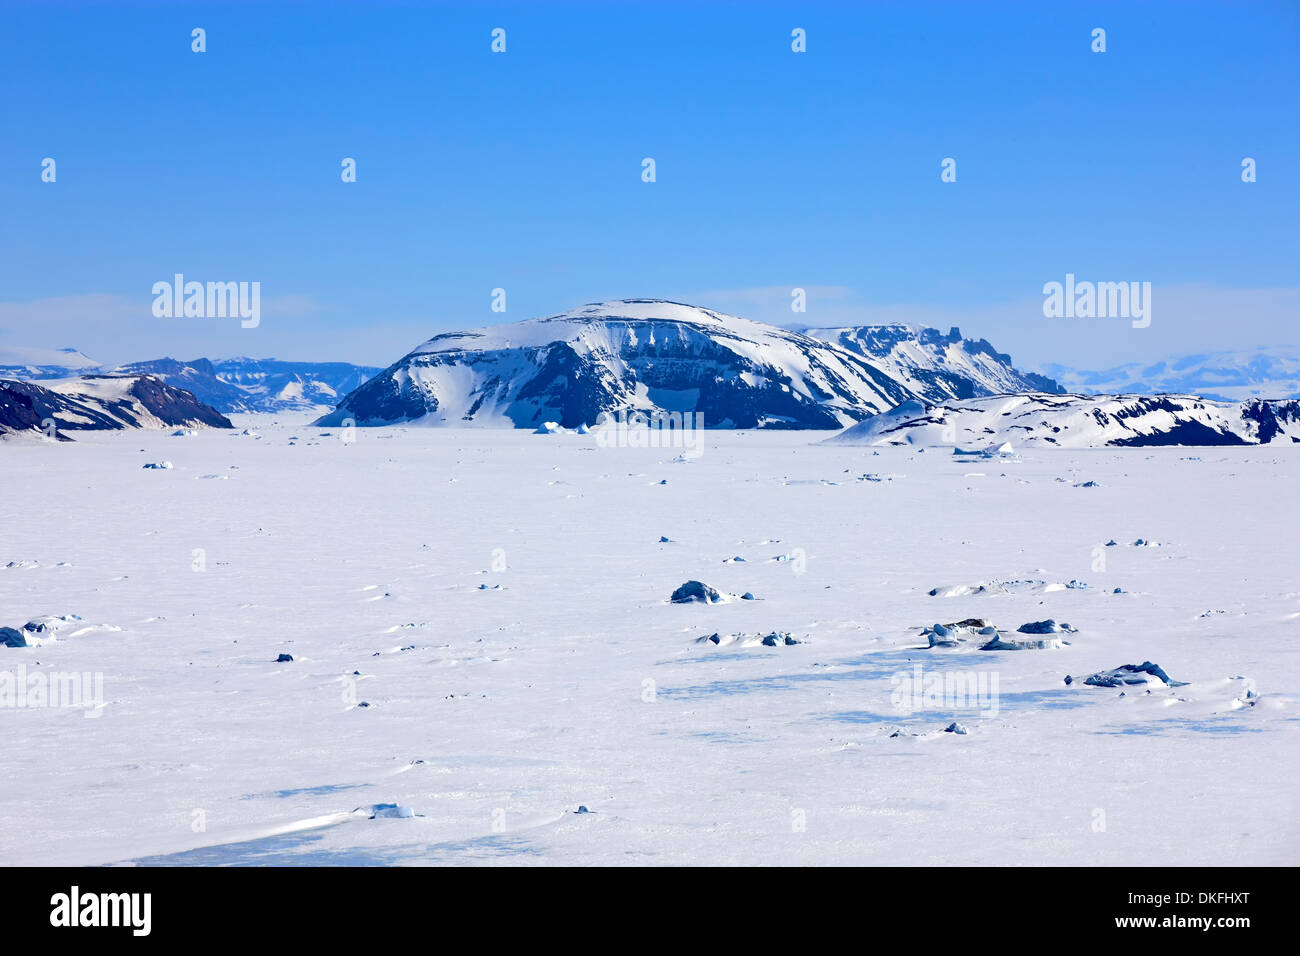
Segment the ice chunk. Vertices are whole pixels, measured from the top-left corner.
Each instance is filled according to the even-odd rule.
[[[1185,686],[1185,682],[1173,681],[1161,667],[1149,661],[1145,661],[1140,665],[1124,665],[1109,671],[1096,673],[1084,679],[1084,684],[1102,687],[1114,687],[1151,685],[1175,687]],[[1072,682],[1072,678],[1067,678],[1067,682]]]
[[[1001,635],[997,635],[980,647],[980,650],[987,651],[1007,650],[1012,651],[1032,649],[1058,649],[1070,643],[1060,638],[1031,639],[1027,640],[1006,638]]]
[[[928,638],[928,647],[955,647],[965,642],[975,635],[986,636],[995,636],[998,631],[983,619],[969,618],[961,621],[945,624],[937,623],[923,630],[921,636]]]
[[[1067,623],[1058,623],[1052,619],[1026,623],[1017,628],[1018,633],[1033,634],[1040,634],[1071,633],[1078,630]]]

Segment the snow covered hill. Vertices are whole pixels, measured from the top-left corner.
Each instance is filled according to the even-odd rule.
[[[596,422],[600,414],[634,410],[699,413],[708,428],[839,428],[921,395],[980,394],[1026,386],[1028,381],[986,343],[968,343],[928,330],[907,340],[886,329],[879,343],[868,335],[871,330],[846,330],[837,342],[681,303],[651,299],[627,299],[589,305],[552,317],[435,336],[344,399],[337,410],[319,420],[321,425],[336,425],[351,419],[364,426],[417,420],[436,425],[482,424],[533,427],[550,420],[568,428]],[[1035,376],[1032,387],[1055,386]]]
[[[934,328],[915,328],[904,324],[850,328],[808,329],[805,334],[834,343],[850,351],[884,365],[919,397],[928,401],[1027,392],[1063,393],[1064,389],[1050,378],[1015,369],[1010,355],[997,352],[987,340],[964,339],[959,329],[954,327],[946,335]]]
[[[232,422],[187,392],[146,375],[88,375],[70,379],[48,380],[41,384],[12,380],[0,380],[0,433],[45,432],[45,421],[53,421],[56,434],[63,439],[66,431],[120,430],[127,428],[159,428],[172,426],[232,428]]]
[[[832,443],[871,445],[949,445],[965,449],[986,449],[1009,441],[1013,447],[1027,445],[1087,448],[1108,446],[1207,445],[1249,445],[1276,442],[1300,442],[1300,401],[1211,402],[1192,396],[1085,396],[1038,393],[937,403],[907,402],[888,413],[866,420],[827,440]]]
[[[1045,370],[1063,383],[1070,391],[1113,394],[1150,394],[1165,393],[1194,394],[1215,400],[1242,401],[1253,398],[1272,399],[1300,398],[1300,349],[1261,349],[1229,351],[1190,355],[1149,364],[1131,363],[1102,371],[1087,371],[1054,364],[1045,365]]]
[[[74,348],[49,349],[0,346],[0,379],[42,380],[62,378],[99,370],[100,364]]]

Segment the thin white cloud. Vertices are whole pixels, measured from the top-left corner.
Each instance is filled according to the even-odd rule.
[[[108,366],[168,356],[183,359],[244,355],[309,360],[332,360],[385,365],[391,361],[385,341],[409,342],[408,349],[429,336],[426,325],[382,324],[339,329],[337,317],[325,318],[325,311],[312,296],[296,293],[264,298],[261,302],[261,323],[255,328],[243,329],[238,319],[212,318],[157,318],[152,313],[152,295],[136,297],[99,293],[19,302],[0,302],[0,341],[11,347],[74,348]]]

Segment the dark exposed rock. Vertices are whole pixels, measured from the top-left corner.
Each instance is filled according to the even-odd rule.
[[[709,604],[722,602],[722,596],[717,590],[696,580],[690,580],[677,588],[670,597],[670,603],[688,603],[697,602]]]

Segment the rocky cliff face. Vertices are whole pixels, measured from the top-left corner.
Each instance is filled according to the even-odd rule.
[[[959,329],[953,328],[946,334],[934,328],[914,328],[903,324],[852,328],[810,329],[807,334],[831,342],[882,365],[919,397],[927,401],[1029,392],[1063,393],[1064,389],[1050,378],[1016,369],[1010,355],[998,352],[988,341],[964,339]]]

